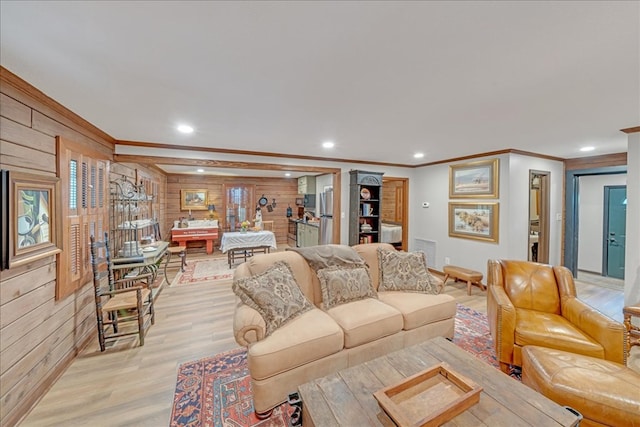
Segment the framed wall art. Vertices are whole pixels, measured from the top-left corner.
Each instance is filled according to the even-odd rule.
[[[8,253],[6,267],[12,268],[48,256],[53,255],[61,251],[58,245],[58,199],[59,178],[11,171],[7,172],[8,190]]]
[[[180,210],[208,210],[207,199],[207,189],[181,189],[181,203]]]
[[[492,242],[498,243],[499,231],[499,203],[495,202],[489,203],[463,202],[458,203],[454,202],[449,202],[449,236],[463,238]]]
[[[449,198],[498,198],[499,190],[499,158],[461,164],[450,165],[449,170]]]

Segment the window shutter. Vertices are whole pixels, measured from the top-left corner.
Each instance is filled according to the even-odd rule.
[[[57,137],[58,151],[58,175],[61,180],[63,190],[61,195],[62,251],[58,256],[56,292],[56,299],[61,299],[73,293],[92,279],[91,263],[89,245],[91,234],[95,234],[98,239],[102,239],[102,228],[108,213],[108,172],[109,164],[106,159],[96,159],[92,157],[96,153],[86,153],[83,145],[74,143]]]

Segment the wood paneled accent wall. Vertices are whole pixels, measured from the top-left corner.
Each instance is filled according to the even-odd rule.
[[[0,425],[16,425],[69,365],[78,352],[96,333],[95,308],[91,282],[83,284],[73,293],[56,302],[56,256],[50,256],[0,273]],[[112,161],[115,140],[4,68],[0,66],[0,168],[48,176],[56,176],[56,136],[60,136]],[[154,177],[160,181],[160,206],[165,206],[166,180],[162,172],[149,166],[131,165],[115,165],[115,171],[131,170]],[[160,219],[164,213],[160,207]],[[61,181],[61,186],[69,184]]]
[[[170,240],[170,230],[173,226],[174,221],[189,215],[188,211],[180,211],[180,189],[207,189],[209,202],[215,204],[217,214],[221,224],[221,231],[224,231],[224,208],[222,204],[223,196],[223,185],[255,185],[255,200],[257,200],[264,194],[270,204],[275,198],[276,206],[271,213],[264,206],[261,210],[263,221],[274,220],[274,231],[277,242],[285,243],[287,238],[287,231],[288,219],[285,211],[290,204],[295,218],[297,214],[295,200],[298,195],[297,179],[293,178],[236,177],[187,175],[167,175],[166,205],[166,219],[162,232],[165,240]],[[196,219],[208,218],[208,211],[192,211],[192,216]],[[218,241],[215,250],[220,245]]]
[[[576,170],[615,166],[627,166],[627,152],[624,153],[620,153],[596,156],[585,157],[581,158],[569,159],[564,160],[565,170]]]
[[[402,223],[403,218],[403,182],[398,180],[390,180],[384,181],[383,179],[382,196],[382,220],[388,222]]]
[[[55,300],[56,280],[56,256],[50,256],[22,266],[0,272],[0,416],[0,425],[14,425],[21,419],[68,365],[82,345],[93,336],[95,329],[95,310],[91,286],[82,286],[74,293],[58,301]],[[104,154],[110,160],[113,152],[112,139],[5,69],[0,67],[0,168],[48,176],[56,176],[56,136],[62,136]]]

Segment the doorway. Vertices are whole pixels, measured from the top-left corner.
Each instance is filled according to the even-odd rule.
[[[550,194],[549,189],[550,171],[543,171],[529,170],[529,215],[528,238],[528,260],[534,262],[549,263],[549,214]]]
[[[604,214],[603,257],[602,266],[603,276],[612,277],[624,280],[625,262],[626,214],[626,186],[622,185],[604,186]]]
[[[384,236],[401,236],[400,241],[395,237],[387,243],[393,244],[398,250],[408,251],[408,178],[383,177],[382,194],[382,211],[383,235],[381,241],[389,240]],[[400,227],[400,233],[398,233],[398,227]]]
[[[574,277],[577,277],[578,267],[579,225],[580,225],[579,215],[580,197],[580,178],[587,176],[619,175],[628,173],[626,166],[605,166],[595,168],[568,170],[565,173],[565,227],[564,238],[563,265],[570,269]]]

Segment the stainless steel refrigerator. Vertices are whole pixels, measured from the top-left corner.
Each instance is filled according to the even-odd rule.
[[[328,244],[332,243],[333,225],[333,189],[320,193],[319,217],[320,215],[320,245]]]

